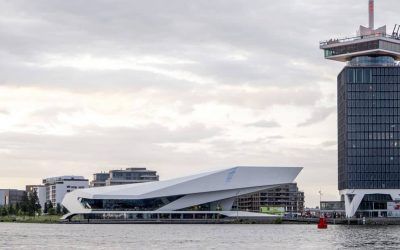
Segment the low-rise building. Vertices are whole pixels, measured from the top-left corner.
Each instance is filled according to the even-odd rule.
[[[235,209],[242,211],[257,212],[278,211],[282,211],[284,213],[297,214],[301,214],[304,210],[304,192],[298,190],[297,183],[290,183],[288,184],[283,184],[275,187],[239,197],[235,203]]]
[[[345,205],[344,201],[321,201],[320,204],[320,211],[324,216],[332,218],[338,218],[345,217]]]
[[[93,187],[109,186],[118,185],[128,184],[141,183],[155,181],[159,181],[159,176],[157,175],[157,171],[149,170],[145,168],[126,168],[125,170],[121,169],[122,170],[110,170],[109,173],[95,173],[93,176],[93,181],[91,181],[90,186]]]
[[[22,202],[25,195],[25,191],[21,190],[11,189],[0,189],[0,206],[16,205],[18,203]]]
[[[52,202],[52,205],[55,206],[61,203],[65,195],[66,194],[76,189],[83,189],[89,187],[88,179],[86,179],[82,176],[62,176],[58,177],[54,177],[43,179],[43,183],[46,189],[46,201]]]

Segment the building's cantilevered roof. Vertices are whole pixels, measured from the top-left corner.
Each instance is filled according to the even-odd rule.
[[[375,34],[373,35],[365,36],[361,36],[353,38],[343,39],[334,39],[326,41],[320,43],[320,48],[324,50],[326,59],[334,60],[343,62],[350,61],[352,58],[362,56],[388,56],[392,57],[396,60],[400,60],[400,39],[395,37],[382,34]]]

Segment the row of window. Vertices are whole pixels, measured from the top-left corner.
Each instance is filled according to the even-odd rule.
[[[380,40],[379,43],[379,47],[382,49],[391,51],[400,52],[400,46],[399,44],[386,41]]]
[[[396,124],[400,123],[400,116],[348,116],[347,118],[348,124]]]
[[[370,68],[349,68],[347,71],[347,82],[350,83],[372,83],[373,74],[373,70]]]
[[[375,77],[386,76],[384,77],[389,76],[398,77],[400,74],[400,67],[373,67],[369,68],[348,68],[347,71],[346,78],[348,83],[368,83],[372,79]]]
[[[353,133],[348,133],[348,140],[357,140],[357,141],[364,140],[389,140],[400,139],[400,133],[396,132],[372,132],[368,133],[358,132],[351,132]],[[351,144],[352,141],[350,141]]]
[[[347,156],[349,157],[353,156],[358,157],[369,157],[367,156],[374,157],[383,157],[398,156],[400,155],[399,148],[365,148],[361,149],[348,149],[347,152]]]
[[[377,180],[386,181],[400,181],[399,178],[399,173],[355,173],[349,172],[348,175],[348,180],[355,180],[360,181],[358,180],[373,181],[379,181]]]
[[[79,188],[80,189],[86,188],[83,186],[78,186],[80,187],[76,186],[67,186],[67,188],[75,189]]]
[[[375,40],[375,41],[362,42],[354,44],[350,44],[348,45],[335,47],[327,49],[324,50],[325,54],[325,57],[328,57],[338,55],[351,53],[369,50],[378,49],[379,47],[379,40]]]
[[[350,100],[398,100],[400,97],[400,92],[396,91],[390,92],[386,92],[380,91],[382,92],[364,91],[352,91],[347,93],[347,99]]]
[[[372,76],[372,78],[362,78],[363,81],[361,83],[360,81],[348,82],[350,84],[362,84],[366,85],[373,84],[395,84],[400,82],[400,77],[396,75],[394,76],[383,75],[381,76]]]
[[[358,181],[352,180],[354,181],[348,181],[346,186],[344,182],[340,183],[341,186],[344,187],[351,189],[398,189],[400,186],[400,182],[398,181]]]
[[[384,164],[391,165],[396,165],[400,164],[400,157],[398,156],[392,156],[382,157],[374,156],[370,157],[364,156],[362,157],[347,157],[347,163],[350,165],[386,165]],[[397,165],[398,170],[400,170],[400,167],[399,169]]]
[[[396,108],[400,107],[400,100],[348,100],[346,103],[348,108]],[[344,102],[342,102],[338,104],[341,104],[343,108],[344,111]]]
[[[357,116],[383,116],[381,115],[388,116],[400,116],[400,108],[396,107],[398,108],[348,108],[348,115]]]
[[[347,169],[349,172],[356,172],[373,173],[377,172],[382,173],[400,173],[400,169],[399,166],[389,165],[349,165],[348,164]]]
[[[347,128],[348,134],[355,133],[355,132],[359,133],[378,132],[399,132],[400,130],[400,124],[350,124],[352,125],[348,125]],[[370,137],[366,137],[364,138],[368,138]]]
[[[357,92],[361,91],[368,92],[393,92],[400,91],[400,75],[399,77],[399,83],[391,84],[386,83],[376,84],[357,84],[355,83],[351,84],[347,84],[347,92],[351,92],[352,91]]]

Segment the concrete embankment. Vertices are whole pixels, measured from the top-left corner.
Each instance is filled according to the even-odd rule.
[[[222,219],[171,219],[149,220],[124,220],[102,219],[88,219],[74,220],[70,221],[66,220],[62,221],[62,223],[69,224],[282,224],[282,219],[273,217],[271,218],[255,218],[247,219],[249,218],[243,219],[230,218]]]
[[[328,224],[345,225],[400,225],[400,218],[364,218],[366,219],[360,218],[356,218],[344,219],[346,218],[341,219],[341,218],[337,219],[327,218],[327,220]],[[319,220],[319,218],[296,218],[286,219],[286,218],[282,220],[284,224],[317,224]]]

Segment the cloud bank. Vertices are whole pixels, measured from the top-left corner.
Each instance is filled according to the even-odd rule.
[[[36,1],[14,0],[0,2],[0,170],[0,187],[22,187],[26,184],[39,183],[43,177],[67,174],[82,174],[90,179],[92,173],[113,168],[144,166],[159,170],[162,180],[204,170],[241,165],[304,166],[304,170],[298,180],[300,187],[306,191],[307,205],[317,205],[319,188],[323,190],[328,200],[337,198],[336,175],[336,76],[343,64],[325,61],[318,45],[319,40],[353,35],[358,25],[367,23],[366,1],[320,1],[316,0],[264,1],[221,0],[211,1],[158,0],[140,1],[119,0],[115,1],[98,0],[89,2],[41,0]],[[377,3],[377,23],[395,24],[398,1],[389,0]]]

